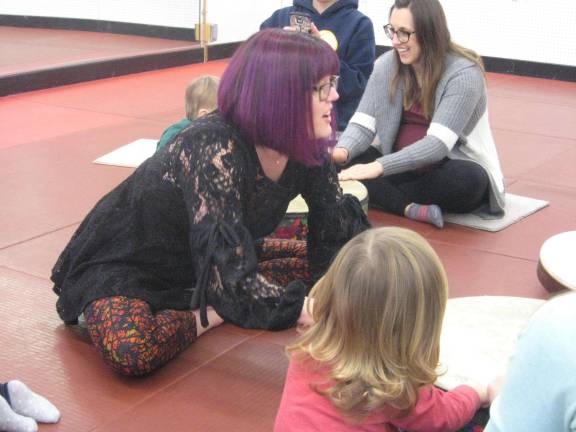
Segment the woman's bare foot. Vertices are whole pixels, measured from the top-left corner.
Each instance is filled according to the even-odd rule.
[[[200,323],[200,310],[194,310],[193,312],[196,318],[197,328],[197,337],[199,337],[205,332],[223,323],[224,322],[223,318],[218,315],[214,309],[209,305],[207,308],[208,327],[203,327]]]

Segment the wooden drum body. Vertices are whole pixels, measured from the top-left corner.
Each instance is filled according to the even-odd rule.
[[[546,240],[541,247],[539,257],[537,272],[538,279],[547,291],[551,293],[561,291],[567,289],[576,290],[576,231],[570,231],[555,235]]]
[[[306,240],[308,231],[308,223],[307,219],[308,213],[308,207],[301,195],[299,195],[291,201],[289,205],[285,216],[275,231],[270,236],[274,238],[285,239]],[[368,195],[367,190],[361,182],[353,180],[339,182],[344,194],[350,194],[358,198],[365,213],[368,211]]]

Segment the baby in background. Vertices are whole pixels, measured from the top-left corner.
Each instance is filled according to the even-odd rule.
[[[195,119],[203,116],[217,108],[217,94],[219,82],[219,78],[211,75],[203,75],[191,81],[187,87],[185,95],[186,118],[172,125],[164,131],[157,144],[157,151],[164,147],[168,142],[182,130],[188,126]]]
[[[433,385],[438,376],[439,344],[443,318],[448,296],[446,275],[438,257],[426,240],[413,231],[394,227],[367,230],[349,241],[341,250],[325,275],[313,288],[307,305],[313,320],[297,341],[287,347],[290,363],[275,426],[275,432],[323,430],[330,431],[394,431],[398,428],[406,431],[445,432],[456,431],[468,423],[480,407],[489,403],[487,385],[462,385],[447,393]]]

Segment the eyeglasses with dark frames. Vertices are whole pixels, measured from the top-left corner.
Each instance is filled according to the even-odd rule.
[[[328,82],[319,86],[314,86],[313,89],[314,91],[318,92],[319,101],[323,102],[329,100],[330,93],[332,88],[337,89],[338,84],[339,80],[339,76],[333,74]]]
[[[395,34],[397,37],[399,42],[404,43],[408,42],[412,34],[417,33],[414,31],[410,32],[410,31],[403,30],[401,29],[397,30],[390,24],[388,24],[383,27],[385,33],[388,38],[392,40]]]

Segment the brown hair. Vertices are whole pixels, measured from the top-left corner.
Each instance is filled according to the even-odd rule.
[[[430,119],[433,113],[436,87],[442,76],[446,54],[450,52],[468,59],[477,64],[484,71],[482,58],[473,51],[452,42],[445,15],[441,5],[438,0],[396,0],[390,10],[390,16],[394,9],[408,8],[413,16],[415,34],[411,37],[417,37],[421,50],[422,75],[420,84],[418,84],[414,69],[408,65],[403,65],[400,61],[397,53],[397,68],[390,91],[390,97],[392,98],[400,82],[404,83],[404,109],[408,110],[414,103],[418,102],[426,118]]]
[[[211,111],[217,108],[217,94],[219,82],[219,78],[211,75],[204,75],[192,80],[186,88],[185,98],[186,116],[190,121],[194,120],[198,115],[198,112],[202,109],[206,109],[207,111]]]
[[[439,258],[425,239],[413,231],[395,227],[385,227],[365,231],[348,242],[339,253],[326,274],[312,289],[314,324],[295,342],[287,347],[287,352],[297,361],[311,360],[320,367],[329,366],[330,373],[325,383],[312,383],[314,390],[327,397],[347,417],[360,420],[375,409],[387,407],[399,411],[399,415],[406,415],[416,405],[419,387],[434,383],[437,377],[441,327],[447,299],[447,280]],[[326,389],[326,382],[334,383]]]

